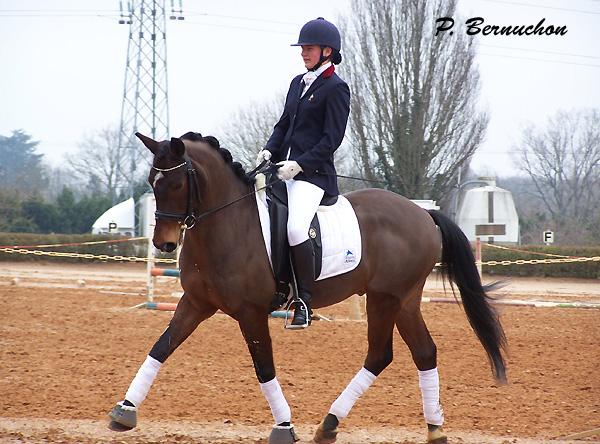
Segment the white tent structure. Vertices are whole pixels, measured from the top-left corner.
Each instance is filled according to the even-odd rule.
[[[135,204],[133,198],[129,198],[129,199],[114,206],[102,214],[94,223],[92,227],[92,234],[96,234],[134,236],[135,234]]]
[[[518,244],[520,240],[519,221],[512,195],[509,191],[496,186],[495,180],[486,180],[480,182],[478,187],[467,190],[462,197],[457,214],[457,223],[470,241],[475,241],[478,236],[484,242]]]
[[[432,200],[425,200],[411,199],[411,201],[420,207],[426,210],[439,210],[440,208],[436,203],[436,201]]]
[[[141,196],[139,200],[139,219],[140,235],[147,237],[152,238],[154,232],[155,222],[156,201],[153,192],[148,192]]]

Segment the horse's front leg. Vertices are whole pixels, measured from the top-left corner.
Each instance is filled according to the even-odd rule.
[[[137,423],[137,410],[146,397],[152,384],[164,362],[187,337],[195,330],[199,323],[210,317],[216,312],[216,308],[202,302],[192,301],[190,295],[185,293],[182,297],[167,328],[156,342],[128,388],[124,400],[118,403],[109,413],[110,421],[109,428],[118,431],[125,431],[134,428]]]
[[[268,324],[268,315],[264,307],[246,305],[242,314],[236,317],[252,358],[255,370],[261,390],[269,405],[273,415],[275,423],[269,438],[269,444],[291,444],[298,440],[291,422],[291,410],[284,396],[280,385],[276,377],[271,339]]]

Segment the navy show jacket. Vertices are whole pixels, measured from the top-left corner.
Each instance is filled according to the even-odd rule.
[[[295,160],[304,171],[295,176],[294,180],[303,180],[318,186],[324,190],[326,195],[335,196],[339,194],[334,163],[334,153],[343,140],[349,114],[350,92],[348,85],[334,72],[334,65],[330,65],[311,85],[305,94],[300,97],[303,88],[302,75],[298,75],[292,81],[286,99],[283,113],[265,147],[272,153],[272,162],[284,161],[290,149],[289,160]]]

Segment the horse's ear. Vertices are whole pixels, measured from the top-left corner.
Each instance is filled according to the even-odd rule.
[[[171,154],[175,157],[183,157],[185,153],[185,146],[183,142],[180,138],[171,138],[170,146],[170,150]]]
[[[146,136],[138,132],[134,133],[150,151],[154,154],[156,154],[156,151],[158,147],[158,142],[149,137]]]

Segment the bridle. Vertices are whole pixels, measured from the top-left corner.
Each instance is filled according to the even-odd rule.
[[[184,155],[184,162],[171,168],[159,168],[152,165],[152,169],[159,172],[168,172],[176,170],[187,165],[188,197],[186,211],[185,213],[172,213],[156,210],[155,217],[158,221],[160,219],[175,220],[180,222],[181,229],[185,230],[193,228],[198,220],[223,209],[272,185],[280,180],[277,178],[262,187],[244,195],[230,202],[215,208],[200,213],[196,206],[200,199],[199,187],[196,170],[194,168],[190,158]],[[247,175],[252,178],[258,174],[273,168],[272,164],[268,161],[264,161]]]
[[[188,197],[186,211],[185,213],[172,213],[156,210],[155,213],[155,219],[160,219],[175,220],[180,222],[183,230],[192,228],[198,219],[198,211],[195,205],[199,200],[199,188],[196,171],[189,157],[185,156],[184,158],[184,162],[176,166],[169,168],[159,168],[152,165],[152,169],[159,172],[168,172],[176,170],[184,166],[187,166]]]

